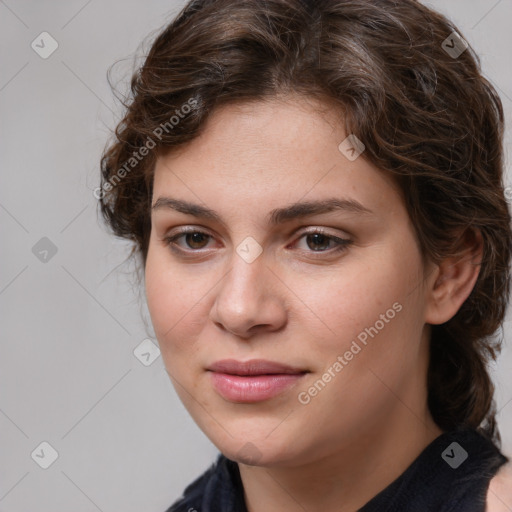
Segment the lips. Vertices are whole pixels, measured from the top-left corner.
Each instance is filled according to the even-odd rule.
[[[263,360],[252,360],[243,362],[230,359],[215,362],[208,369],[211,373],[211,382],[216,391],[227,401],[241,403],[260,402],[271,398],[285,391],[297,383],[309,371],[279,363]]]
[[[230,359],[214,362],[208,369],[215,372],[241,376],[260,375],[285,374],[297,374],[304,373],[307,371],[279,363],[258,359],[242,362]]]

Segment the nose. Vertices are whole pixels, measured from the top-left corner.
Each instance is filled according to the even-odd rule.
[[[232,260],[231,269],[222,280],[210,312],[210,318],[218,327],[242,338],[246,339],[263,332],[273,332],[280,329],[286,324],[287,314],[283,293],[283,287],[279,280],[268,266],[262,256],[249,264],[235,253]]]

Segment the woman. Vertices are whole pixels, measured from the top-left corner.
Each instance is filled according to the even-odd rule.
[[[204,0],[191,2],[155,40],[143,66],[132,78],[133,97],[102,162],[101,210],[116,235],[131,238],[144,271],[148,306],[165,365],[179,396],[195,421],[221,452],[215,464],[193,483],[168,511],[460,511],[509,510],[512,505],[507,459],[500,451],[491,383],[486,364],[499,352],[500,341],[493,337],[503,320],[509,292],[510,218],[503,192],[502,107],[496,92],[481,75],[476,55],[449,20],[413,0],[275,0],[262,3],[249,0]]]

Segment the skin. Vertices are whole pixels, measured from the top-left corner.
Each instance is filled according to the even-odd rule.
[[[478,235],[461,252],[461,257],[436,264],[424,262],[400,192],[390,177],[361,156],[352,162],[337,149],[346,136],[341,117],[324,105],[299,97],[289,97],[222,107],[211,115],[201,135],[184,147],[159,157],[155,169],[152,205],[162,196],[189,202],[214,210],[221,220],[199,217],[163,207],[154,209],[145,276],[148,307],[166,368],[179,396],[192,417],[221,452],[239,464],[249,512],[274,510],[351,511],[358,509],[401,474],[429,443],[442,433],[427,410],[427,379],[429,324],[443,323],[454,315],[475,285],[482,246]],[[226,357],[243,361],[258,358],[284,363],[310,371],[290,389],[267,401],[245,404],[226,400],[213,389],[208,365]],[[372,326],[397,302],[403,307],[306,405],[299,402],[298,395],[316,383],[365,328]],[[323,200],[334,197],[358,202],[372,212],[336,211],[292,219],[277,225],[268,224],[269,212],[296,202]],[[262,247],[262,253],[250,264],[237,254],[236,247],[249,235]],[[181,237],[170,243],[165,239],[186,226],[210,236]],[[304,235],[320,229],[327,235],[350,241],[339,252],[334,241]]]
[[[510,512],[512,509],[512,463],[508,463],[501,467],[497,474],[492,478],[489,487],[487,497],[487,505],[486,512]]]

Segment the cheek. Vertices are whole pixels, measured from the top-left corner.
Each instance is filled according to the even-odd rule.
[[[312,293],[310,308],[315,308],[323,323],[317,322],[325,336],[313,336],[315,349],[308,353],[314,354],[316,375],[302,391],[311,399],[311,407],[304,408],[304,412],[313,422],[322,420],[325,424],[332,423],[332,435],[350,421],[342,414],[338,420],[333,421],[332,410],[349,411],[353,421],[359,423],[383,417],[396,400],[394,393],[400,391],[408,376],[416,371],[418,347],[421,331],[421,323],[418,319],[422,304],[418,294],[410,293],[410,283],[404,271],[392,274],[391,267],[384,272],[387,276],[379,278],[380,271],[370,275],[367,270],[336,281],[326,278],[324,287]],[[397,279],[393,284],[388,280],[390,275]]]
[[[173,295],[169,293],[169,284],[165,272],[165,268],[159,258],[155,256],[151,248],[148,253],[145,271],[145,283],[147,303],[153,326],[158,339],[161,343],[160,337],[166,328],[166,324],[172,325],[171,323],[176,312]]]
[[[202,279],[187,277],[187,273],[175,268],[164,255],[150,250],[148,254],[145,273],[146,293],[148,307],[153,327],[162,352],[171,352],[191,345],[190,341],[200,329],[199,317],[204,317],[207,298],[206,293],[209,287],[202,286]]]
[[[323,326],[322,330],[341,335],[345,338],[354,336],[366,327],[374,324],[384,314],[391,309],[388,316],[394,316],[393,303],[398,302],[402,303],[411,290],[411,284],[414,279],[411,274],[412,270],[406,268],[398,262],[394,263],[390,258],[386,266],[384,253],[382,260],[373,265],[369,264],[347,265],[346,271],[342,266],[335,272],[326,273],[323,277],[315,276],[312,280],[296,279],[296,285],[295,289],[297,296],[301,298],[306,308],[305,312],[309,311],[309,316],[314,315],[317,319],[317,323]]]

